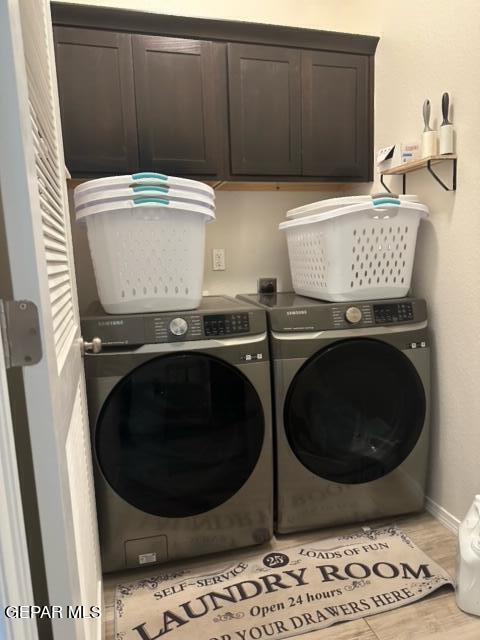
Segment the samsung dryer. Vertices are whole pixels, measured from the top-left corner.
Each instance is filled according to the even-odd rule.
[[[275,403],[276,443],[277,530],[281,533],[364,520],[421,510],[423,506],[429,438],[429,341],[425,300],[411,298],[353,303],[327,303],[291,294],[280,294],[246,296],[247,299],[268,308]]]
[[[82,322],[83,338],[93,343],[97,353],[85,353],[85,365],[102,560],[105,572],[262,543],[271,538],[273,527],[273,486],[269,355],[265,311],[226,297],[206,297],[197,311],[107,316],[103,314],[84,318]]]

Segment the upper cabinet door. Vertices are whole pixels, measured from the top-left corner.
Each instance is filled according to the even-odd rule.
[[[70,172],[77,175],[97,173],[131,173],[138,169],[136,124],[131,39],[131,35],[106,31],[59,27],[54,29],[58,83],[65,156],[67,166]]]
[[[301,175],[301,105],[300,50],[256,45],[228,44],[229,110],[230,120],[231,167],[232,174],[243,175],[271,176],[288,175]]]
[[[180,174],[217,175],[223,166],[222,130],[226,127],[225,117],[220,112],[217,96],[222,79],[222,71],[218,53],[225,50],[221,45],[204,41],[152,36],[133,36],[133,47],[141,169]]]
[[[370,179],[371,168],[368,61],[368,56],[312,51],[303,51],[302,56],[302,76],[303,84],[302,107],[302,134],[303,176],[332,176]]]

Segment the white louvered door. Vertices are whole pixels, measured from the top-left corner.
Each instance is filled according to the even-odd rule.
[[[3,207],[10,264],[15,298],[32,300],[39,309],[43,350],[41,363],[23,369],[26,398],[50,604],[55,605],[84,605],[86,615],[102,602],[102,588],[83,368],[79,344],[79,321],[60,123],[49,2],[45,0],[0,0],[0,189]],[[102,640],[102,618],[87,618],[74,620],[64,618],[52,620],[54,640]]]

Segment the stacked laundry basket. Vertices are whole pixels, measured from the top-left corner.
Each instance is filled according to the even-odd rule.
[[[287,220],[278,226],[286,233],[293,286],[297,294],[334,302],[405,297],[409,291],[414,259],[417,234],[420,220],[428,216],[428,208],[418,202],[416,196],[395,196],[391,194],[337,198],[321,201],[288,211]]]
[[[205,224],[215,219],[215,196],[212,188],[197,181],[156,173],[144,172],[136,174],[97,179],[83,183],[75,189],[74,196],[76,219],[86,223],[88,238],[100,301],[108,314],[195,309],[200,304],[202,294],[205,241]]]

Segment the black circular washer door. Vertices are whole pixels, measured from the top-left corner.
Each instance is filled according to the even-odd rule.
[[[130,504],[147,513],[170,518],[192,516],[206,512],[220,505],[237,493],[250,476],[260,456],[264,438],[264,416],[259,396],[250,382],[239,370],[221,360],[205,354],[184,353],[161,356],[139,366],[121,380],[106,399],[96,424],[95,443],[97,459],[104,476],[115,492]]]
[[[352,339],[334,343],[316,354],[305,363],[293,379],[287,395],[284,411],[284,420],[287,438],[294,453],[304,466],[318,476],[337,483],[356,484],[373,481],[391,472],[407,458],[417,442],[423,428],[426,409],[426,397],[422,382],[413,364],[401,351],[390,345],[374,339]]]

